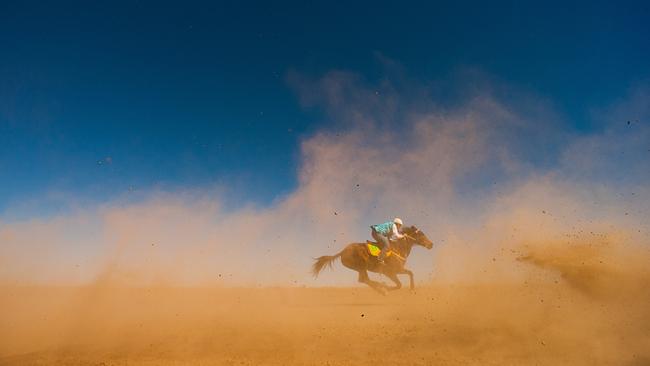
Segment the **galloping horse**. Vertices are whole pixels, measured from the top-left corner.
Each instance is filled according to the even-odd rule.
[[[432,241],[420,230],[414,226],[403,228],[404,239],[392,241],[391,246],[392,253],[386,256],[384,265],[379,264],[376,256],[371,255],[370,251],[367,244],[378,244],[369,242],[365,243],[352,243],[346,246],[342,251],[335,255],[331,256],[323,256],[316,258],[311,271],[316,278],[326,265],[331,266],[333,261],[340,257],[343,265],[348,268],[359,272],[358,281],[366,284],[381,294],[385,294],[386,290],[396,290],[401,288],[401,283],[397,276],[399,274],[405,274],[409,275],[410,283],[410,290],[414,289],[414,280],[412,271],[405,268],[406,261],[414,245],[420,245],[430,250],[433,245]],[[389,287],[382,283],[370,279],[368,275],[368,271],[384,274],[395,283],[395,286]]]

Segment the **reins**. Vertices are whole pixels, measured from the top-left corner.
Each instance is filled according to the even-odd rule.
[[[407,259],[396,251],[392,249],[391,250],[392,255],[394,255],[399,259],[405,262],[406,260]],[[407,238],[411,240],[415,243],[416,241],[416,239],[410,235],[406,233],[402,234]]]

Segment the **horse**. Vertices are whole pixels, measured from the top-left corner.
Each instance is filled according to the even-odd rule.
[[[391,253],[385,257],[385,264],[380,264],[376,256],[371,255],[367,246],[368,243],[375,245],[379,245],[373,242],[359,243],[351,243],[338,253],[332,256],[323,256],[314,258],[315,262],[312,267],[312,273],[316,278],[326,265],[331,268],[334,261],[339,257],[344,266],[358,272],[358,282],[366,284],[379,293],[385,296],[387,290],[399,290],[402,286],[397,274],[408,274],[410,282],[410,289],[413,290],[415,286],[413,272],[405,267],[406,261],[414,245],[419,245],[431,250],[433,243],[421,230],[414,226],[403,228],[404,238],[397,240],[391,242]],[[396,284],[393,286],[389,287],[383,283],[371,280],[368,275],[368,271],[383,274]]]

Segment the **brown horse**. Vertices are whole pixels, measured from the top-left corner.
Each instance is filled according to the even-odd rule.
[[[405,274],[409,275],[410,283],[410,289],[414,290],[414,280],[412,271],[405,268],[406,261],[414,245],[420,245],[430,250],[433,245],[432,241],[420,230],[414,226],[403,228],[405,238],[391,242],[391,250],[393,254],[386,257],[384,265],[379,264],[377,257],[371,256],[367,248],[366,243],[352,243],[346,246],[342,251],[335,255],[331,256],[323,256],[316,258],[311,271],[316,278],[323,268],[327,265],[331,268],[332,262],[340,257],[342,264],[346,267],[359,272],[358,281],[366,284],[381,294],[385,294],[386,290],[395,290],[400,289],[402,285],[397,276],[399,274]],[[389,287],[382,283],[370,279],[368,275],[368,271],[384,274],[395,283],[395,286]]]

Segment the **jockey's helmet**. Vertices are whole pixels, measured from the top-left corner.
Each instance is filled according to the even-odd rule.
[[[403,226],[403,223],[401,219],[396,217],[397,218],[394,218],[393,222],[396,224],[401,226],[402,224]]]

